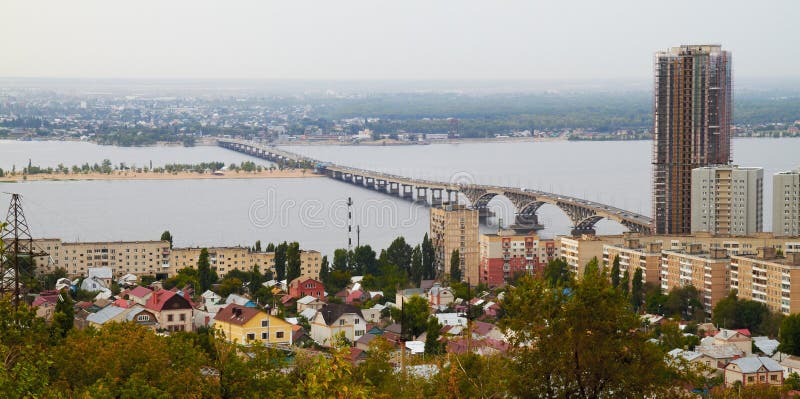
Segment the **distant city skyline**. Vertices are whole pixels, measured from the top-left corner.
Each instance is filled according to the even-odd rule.
[[[735,79],[754,77],[796,78],[800,69],[800,53],[789,51],[795,43],[794,20],[800,10],[800,3],[789,1],[769,1],[755,8],[742,1],[700,3],[678,0],[668,6],[628,0],[608,2],[544,2],[410,1],[389,3],[357,0],[330,2],[239,1],[234,4],[208,1],[71,2],[10,0],[0,8],[5,18],[0,28],[0,52],[6,62],[0,63],[0,77],[100,78],[275,79],[505,79],[514,80],[547,79],[628,79],[645,82],[651,76],[653,52],[681,44],[720,43],[735,54]]]

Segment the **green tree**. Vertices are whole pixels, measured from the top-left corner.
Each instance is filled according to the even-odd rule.
[[[618,288],[620,284],[620,260],[618,255],[615,255],[612,266],[611,271],[611,280],[613,288]]]
[[[423,277],[424,272],[423,268],[422,257],[422,253],[421,246],[417,245],[412,252],[412,256],[410,272],[410,280],[415,286],[419,286]]]
[[[435,317],[429,317],[426,328],[426,339],[424,349],[426,355],[438,355],[444,353],[444,343],[439,342],[442,326]]]
[[[628,267],[625,272],[624,276],[620,282],[621,291],[626,298],[629,295],[630,291],[630,271]]]
[[[169,231],[167,230],[165,230],[162,234],[160,238],[161,241],[168,241],[170,246],[170,249],[173,248],[173,237]]]
[[[327,255],[324,255],[321,260],[320,270],[319,277],[321,282],[327,286],[327,281],[329,277],[330,270],[329,269],[329,264]]]
[[[347,249],[335,249],[334,254],[332,268],[333,270],[344,271],[350,271],[348,258],[349,256]]]
[[[800,356],[800,314],[791,314],[791,315],[784,317],[778,336],[778,340],[780,343],[778,347],[778,351],[795,356]]]
[[[405,239],[401,236],[392,241],[387,250],[386,249],[388,261],[398,266],[409,274],[411,274],[412,252],[412,247],[406,243]]]
[[[435,261],[435,249],[432,242],[429,238],[427,232],[424,237],[421,245],[422,255],[422,262],[423,272],[422,279],[426,279],[428,280],[436,278]]]
[[[210,267],[208,248],[202,248],[198,259],[197,268],[198,274],[199,292],[202,293],[211,288],[212,285],[217,282],[218,278],[215,270]]]
[[[378,262],[375,251],[368,245],[363,245],[355,248],[352,255],[352,263],[350,266],[353,273],[364,275],[367,274],[376,274],[378,271]]]
[[[510,396],[548,398],[656,397],[671,390],[676,381],[673,377],[678,371],[669,367],[663,359],[663,354],[657,346],[647,341],[647,336],[639,331],[640,321],[638,316],[630,312],[627,298],[618,290],[613,288],[606,277],[589,274],[568,292],[528,277],[521,278],[519,285],[508,292],[503,304],[507,316],[499,323],[507,332],[511,346],[511,369],[515,371],[508,382]]]
[[[287,253],[288,245],[286,241],[276,246],[275,251],[275,263],[276,279],[279,281],[286,279],[286,269]]]
[[[74,303],[67,292],[61,292],[59,295],[54,312],[51,327],[53,331],[53,335],[64,338],[74,325]]]
[[[169,289],[176,287],[182,288],[187,285],[191,285],[193,287],[201,287],[200,280],[199,271],[194,268],[189,267],[178,270],[176,275],[164,281],[164,288]]]
[[[558,258],[548,262],[548,263],[544,270],[544,280],[548,283],[550,287],[565,286],[570,285],[572,279],[567,264],[564,260]]]
[[[287,283],[291,281],[300,276],[301,272],[301,265],[300,248],[298,242],[294,242],[289,244],[286,251],[286,275]]]
[[[260,240],[257,240],[254,245],[254,251],[257,252],[261,252],[262,248],[262,245]]]
[[[428,328],[427,322],[430,315],[429,304],[426,298],[414,295],[410,298],[396,307],[392,308],[391,313],[393,319],[402,325],[403,332],[405,339],[410,340],[418,336]]]
[[[631,284],[631,296],[630,301],[633,309],[638,312],[639,309],[642,304],[643,300],[643,273],[642,268],[636,267]]]
[[[452,253],[450,259],[450,281],[457,282],[461,282],[462,278],[459,249],[455,249]]]
[[[584,269],[584,277],[588,274],[592,274],[596,275],[600,272],[599,263],[597,257],[593,257],[586,265]]]

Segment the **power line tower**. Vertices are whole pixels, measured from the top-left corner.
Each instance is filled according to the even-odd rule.
[[[47,256],[47,253],[35,250],[29,227],[22,208],[21,195],[13,193],[5,223],[0,236],[5,247],[0,262],[0,295],[12,294],[12,299],[15,309],[19,308],[19,303],[25,289],[21,282],[22,277],[34,277],[34,257]]]

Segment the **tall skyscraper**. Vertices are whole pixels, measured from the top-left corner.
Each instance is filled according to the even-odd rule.
[[[691,232],[709,232],[714,234],[735,235],[749,235],[763,231],[763,169],[726,165],[696,168],[692,171],[691,212]]]
[[[704,166],[728,164],[731,160],[732,84],[731,75],[731,54],[717,45],[684,45],[656,53],[655,60],[653,180],[653,206],[654,230],[655,234],[688,234],[691,230],[691,183],[692,169]]]
[[[775,174],[773,178],[773,215],[772,230],[776,236],[796,236],[800,235],[800,166],[792,171],[788,171]]]

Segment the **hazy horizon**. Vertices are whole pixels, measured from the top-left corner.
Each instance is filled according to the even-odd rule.
[[[169,1],[109,2],[98,0],[75,2],[11,0],[0,7],[5,18],[0,27],[0,50],[7,61],[0,64],[0,76],[7,78],[272,80],[285,81],[452,81],[626,80],[645,85],[651,83],[653,52],[685,43],[718,43],[732,52],[735,79],[800,79],[800,53],[793,51],[794,19],[800,9],[800,3],[786,0],[770,1],[755,9],[742,1],[698,3],[686,0],[674,0],[669,7],[632,0],[604,2],[543,2],[513,1],[498,3],[453,0],[437,2],[408,1],[393,3],[353,0],[330,2],[239,1],[234,3],[179,0]]]

